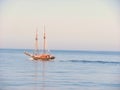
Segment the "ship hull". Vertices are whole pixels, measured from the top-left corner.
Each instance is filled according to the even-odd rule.
[[[55,57],[48,54],[42,54],[38,55],[34,55],[31,57],[35,60],[39,60],[48,61],[54,59],[55,59]]]
[[[55,57],[49,54],[41,54],[33,55],[27,52],[24,52],[24,55],[25,53],[28,57],[29,56],[35,60],[41,60],[48,61],[54,59],[55,59]]]

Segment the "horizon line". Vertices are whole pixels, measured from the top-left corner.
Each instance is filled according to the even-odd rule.
[[[57,52],[57,50],[64,51],[85,51],[98,52],[96,51],[105,52],[120,52],[119,50],[87,50],[83,49],[85,50],[79,49],[47,49],[50,50],[54,50],[52,51],[56,50]],[[16,50],[14,49],[21,50],[33,50],[35,49],[27,48],[28,49],[24,48],[0,48],[1,51],[2,49],[5,50],[5,49],[8,50],[6,49]],[[38,49],[41,50],[43,49]]]

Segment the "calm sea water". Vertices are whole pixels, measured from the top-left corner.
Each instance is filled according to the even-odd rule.
[[[36,61],[29,59],[29,57],[24,55],[23,52],[25,50],[15,49],[0,49],[0,90],[120,90],[120,52],[112,52],[92,51],[64,51],[60,50],[52,51],[52,52],[56,57],[57,58],[53,61],[41,62],[43,61]],[[27,51],[31,52],[33,51],[29,50]]]

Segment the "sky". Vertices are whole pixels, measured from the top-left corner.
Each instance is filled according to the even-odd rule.
[[[39,48],[42,49],[43,47],[43,30],[44,24],[46,28],[47,40],[47,48],[49,49],[66,50],[89,50],[110,51],[120,51],[120,21],[119,23],[120,17],[120,0],[0,0],[0,48],[12,48],[33,49],[35,45],[35,35],[36,29],[38,29],[39,39]]]

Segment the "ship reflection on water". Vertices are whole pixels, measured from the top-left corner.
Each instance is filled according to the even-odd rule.
[[[35,61],[35,77],[34,75],[35,86],[34,90],[45,90],[45,76],[46,72],[45,74],[46,70],[46,63],[49,61],[36,61],[35,59],[34,63]],[[40,70],[39,71],[39,69],[40,69]]]

